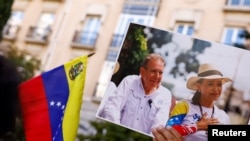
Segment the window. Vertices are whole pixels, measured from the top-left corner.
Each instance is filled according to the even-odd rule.
[[[51,26],[53,25],[55,17],[54,14],[50,13],[42,13],[39,19],[38,20],[36,27],[30,27],[29,32],[27,36],[27,37],[33,39],[31,40],[42,41],[47,41],[51,31]]]
[[[101,74],[105,74],[106,75],[102,75],[99,77],[98,84],[96,90],[95,97],[98,98],[102,98],[104,93],[105,93],[106,88],[108,85],[112,76],[112,73],[115,66],[115,63],[112,61],[105,61],[103,65],[102,71]]]
[[[87,15],[84,21],[83,27],[81,31],[76,31],[73,41],[75,43],[89,47],[94,47],[97,39],[98,37],[98,33],[101,25],[101,21],[100,16],[97,16]]]
[[[117,27],[116,26],[115,34],[113,38],[113,40],[111,44],[112,47],[120,47],[122,40],[119,38],[116,37],[124,37],[124,35],[130,23],[136,23],[145,25],[152,26],[156,15],[158,11],[160,0],[127,0],[124,5],[123,10],[120,16]]]
[[[114,47],[119,48],[121,45],[123,40],[124,34],[125,34],[128,27],[130,23],[135,23],[147,25],[152,25],[153,23],[153,18],[151,17],[140,16],[136,15],[131,15],[121,14],[120,19],[116,28],[115,33],[113,36],[112,42],[111,43],[111,47]]]
[[[157,11],[158,11],[158,7],[154,5],[145,5],[129,4],[125,4],[123,8],[123,12],[121,13],[124,13],[136,15],[156,15]]]
[[[53,26],[54,20],[54,14],[50,13],[43,13],[40,18],[38,22],[36,32],[39,34],[37,35],[44,36],[48,35],[48,33],[51,29],[52,24]]]
[[[104,93],[105,93],[105,90],[107,86],[108,85],[112,75],[113,75],[113,71],[115,66],[115,61],[118,55],[118,50],[116,49],[109,49],[108,53],[106,57],[106,59],[103,65],[102,71],[98,81],[98,86],[97,84],[96,90],[95,97],[99,99],[100,98],[102,98]]]
[[[222,40],[221,42],[228,45],[243,44],[245,40],[245,39],[240,37],[240,33],[241,35],[244,31],[244,29],[243,28],[231,27],[226,27],[224,30]]]
[[[106,60],[109,61],[115,61],[118,55],[118,50],[114,50],[110,49],[108,52],[107,57],[106,55]]]
[[[100,18],[99,16],[87,16],[86,21],[85,19],[85,24],[83,28],[83,31],[81,37],[81,43],[86,44],[94,45],[96,41],[100,27],[101,23]]]
[[[193,35],[194,31],[194,27],[193,24],[190,24],[185,23],[181,24],[177,24],[174,30],[176,32],[187,35],[191,35],[189,36]]]
[[[50,13],[42,13],[42,15],[41,15],[37,25],[39,26],[37,27],[41,27],[45,28],[53,25],[55,17],[54,14]]]
[[[236,6],[250,6],[250,0],[228,0],[227,3],[227,5]]]
[[[126,0],[121,14],[114,34],[113,37],[108,54],[107,54],[106,58],[100,77],[98,81],[98,84],[96,88],[96,92],[95,97],[102,98],[103,94],[104,94],[103,91],[106,87],[109,81],[109,77],[110,76],[106,75],[112,73],[116,58],[118,56],[119,50],[123,41],[124,36],[128,27],[130,23],[134,23],[152,26],[156,15],[157,15],[158,10],[160,2],[160,0]]]
[[[111,46],[115,48],[119,48],[120,47],[123,40],[124,36],[123,34],[116,34],[114,35],[113,36],[113,40],[112,38]]]
[[[17,33],[23,19],[24,14],[23,13],[22,11],[13,11],[11,14],[11,15],[5,27],[4,26],[3,35],[5,36],[9,36],[7,37],[13,38],[15,37]]]

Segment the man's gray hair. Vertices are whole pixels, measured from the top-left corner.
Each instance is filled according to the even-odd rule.
[[[147,55],[143,61],[141,65],[141,67],[147,68],[147,66],[150,60],[161,60],[164,64],[165,67],[166,65],[166,63],[163,57],[159,54],[155,53],[150,53],[152,54]]]

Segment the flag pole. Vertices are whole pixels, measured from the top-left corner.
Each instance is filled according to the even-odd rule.
[[[89,54],[86,56],[90,57],[94,55],[96,53],[94,52]]]

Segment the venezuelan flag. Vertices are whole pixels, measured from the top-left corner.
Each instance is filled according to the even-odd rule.
[[[172,126],[177,124],[177,125],[181,124],[184,118],[189,110],[189,107],[187,102],[185,101],[180,101],[180,102],[176,104],[173,110],[171,111],[169,120],[167,122],[166,126]]]
[[[19,98],[21,106],[22,116],[24,126],[26,141],[74,141],[76,137],[79,123],[80,113],[85,82],[85,77],[87,65],[88,56],[82,56],[71,61],[65,64],[44,73],[27,81],[22,83],[20,86]]]

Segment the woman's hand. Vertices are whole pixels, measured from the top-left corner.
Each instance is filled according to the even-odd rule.
[[[154,136],[153,139],[153,141],[184,141],[184,140],[181,134],[173,128],[171,127],[164,128],[163,126],[158,126],[160,127],[154,128],[153,127],[152,132]]]
[[[212,125],[219,124],[219,120],[216,118],[207,118],[207,113],[204,113],[199,121],[197,121],[196,125],[198,130],[207,130],[208,129],[208,125]]]

